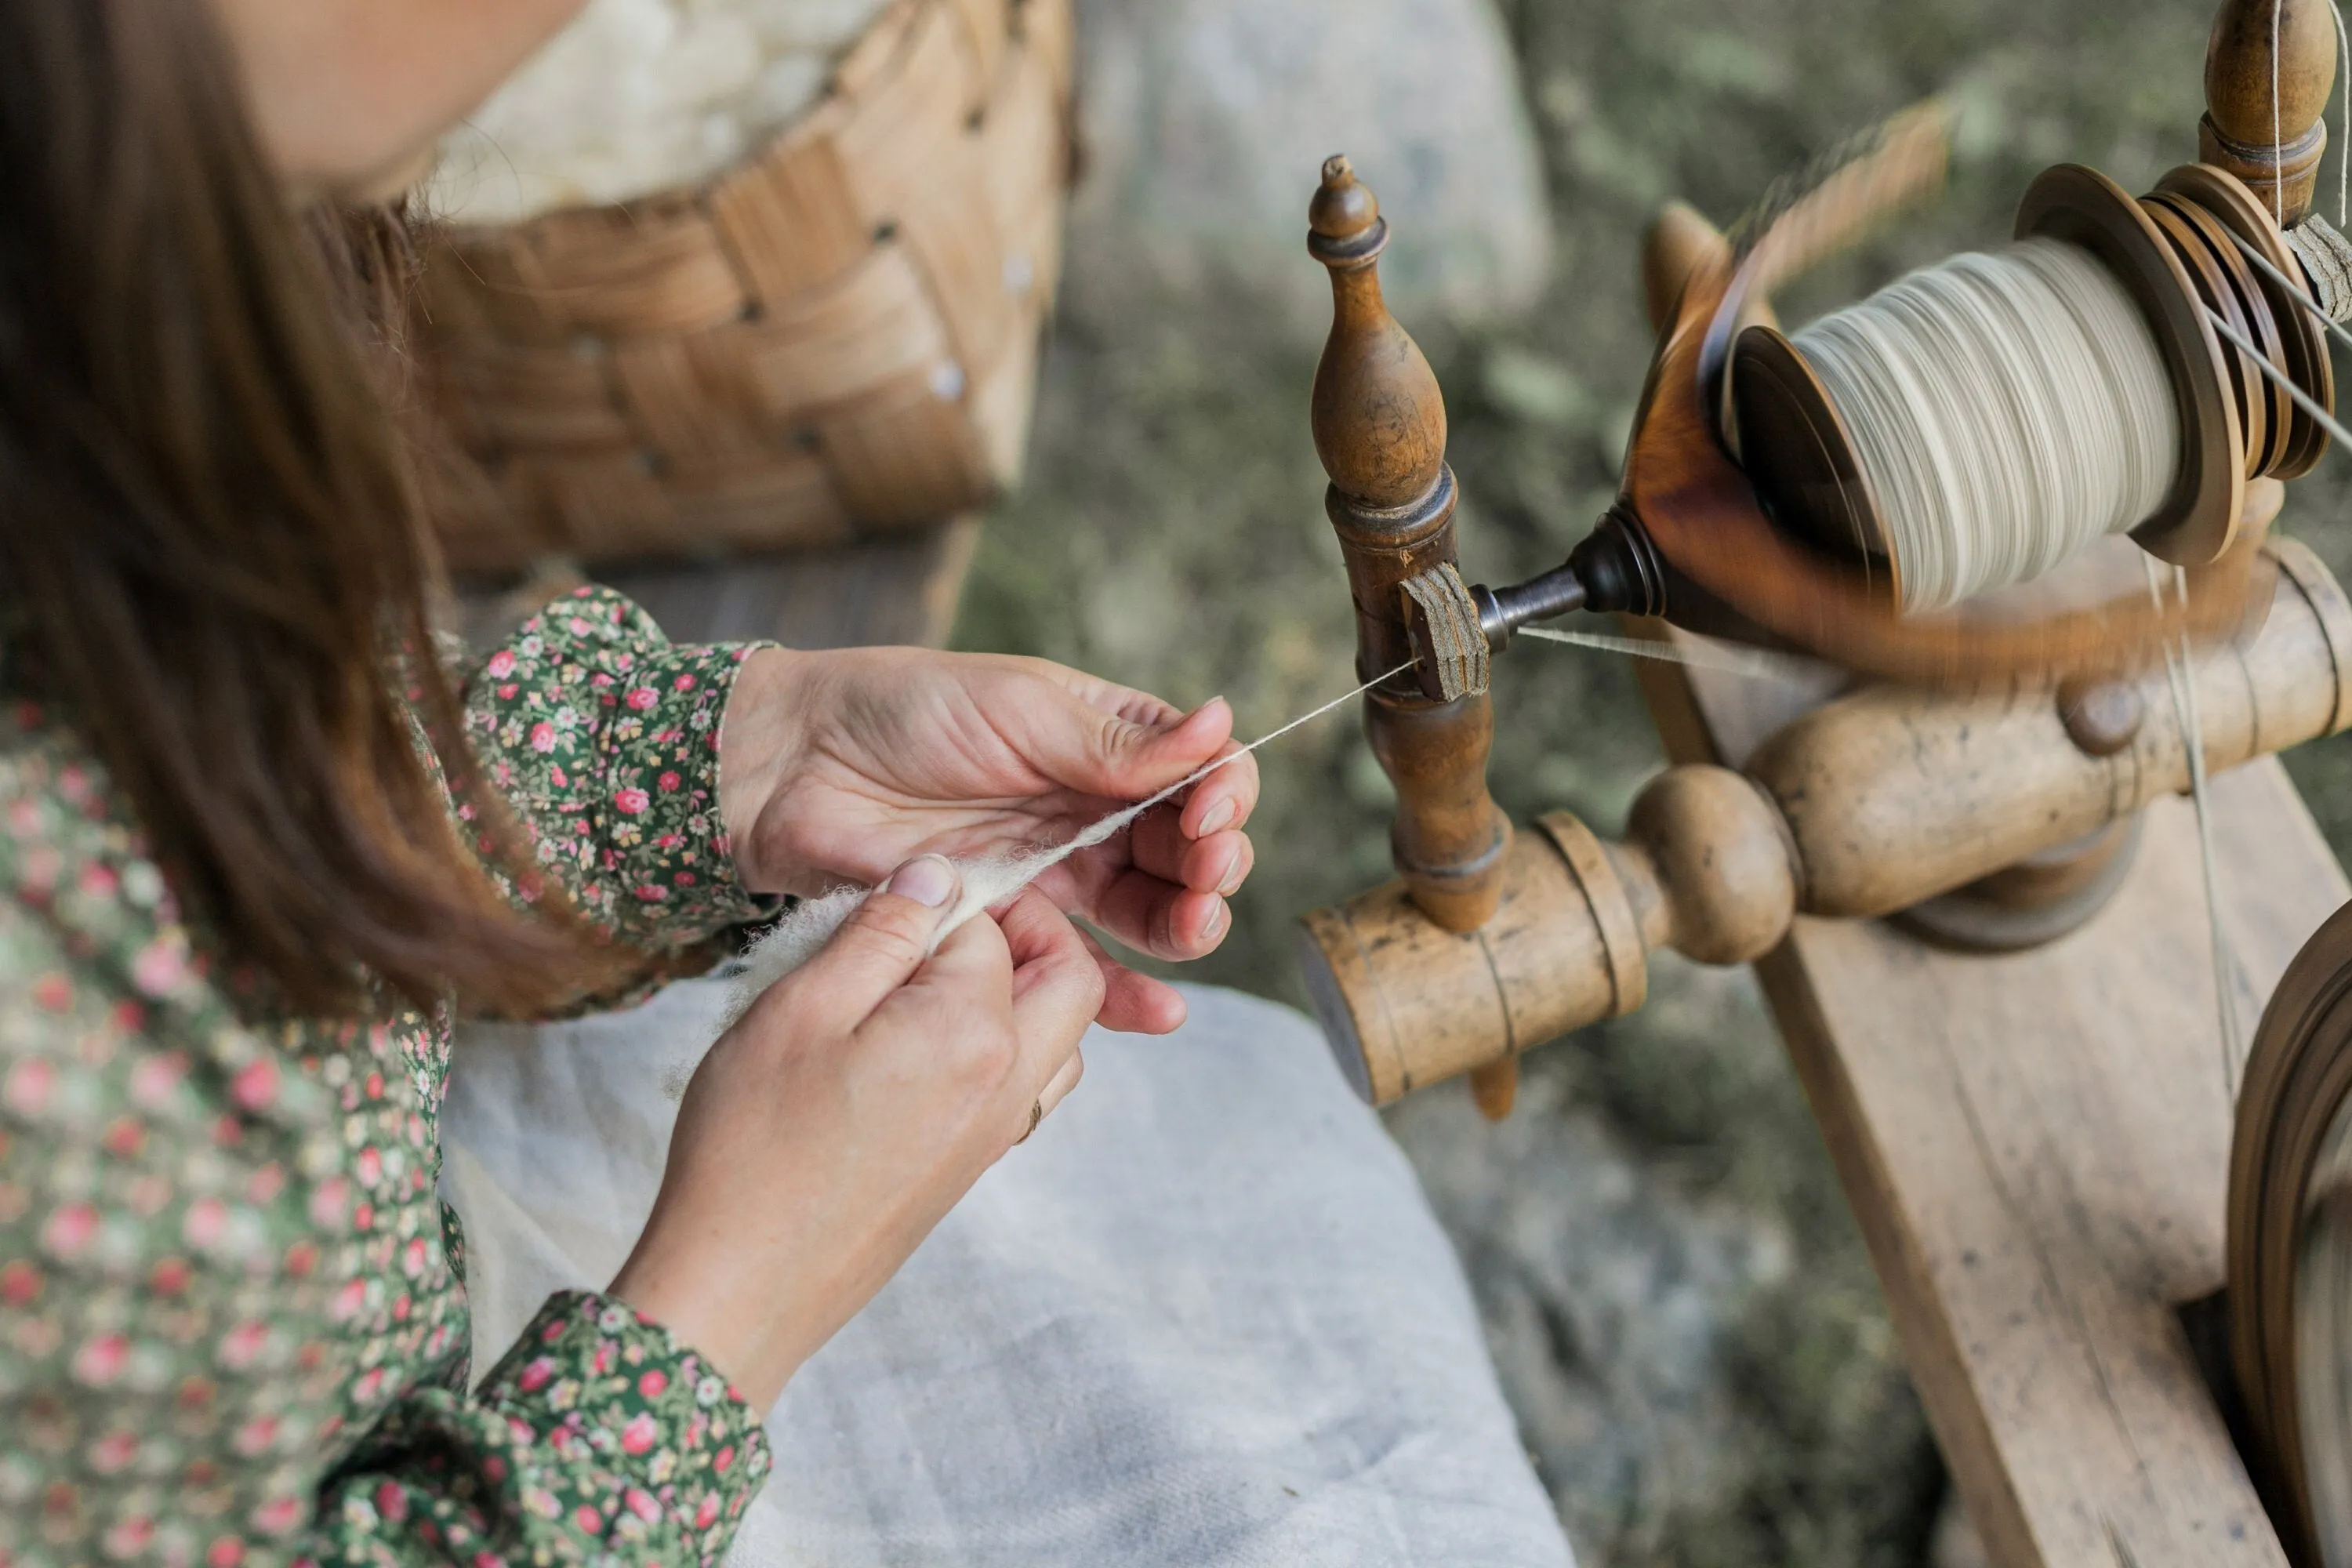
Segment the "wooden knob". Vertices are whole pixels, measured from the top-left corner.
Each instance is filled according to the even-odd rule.
[[[1418,1088],[1499,1063],[1570,1029],[1633,1010],[1646,998],[1646,950],[1635,907],[1657,902],[1654,889],[1632,890],[1618,872],[1622,862],[1573,817],[1555,813],[1512,838],[1499,867],[1497,906],[1491,920],[1475,931],[1449,931],[1423,913],[1404,880],[1393,881],[1303,917],[1298,952],[1307,992],[1343,1074],[1362,1099],[1382,1106]]]
[[[1312,235],[1327,242],[1355,242],[1367,234],[1381,218],[1376,195],[1355,177],[1349,159],[1343,153],[1328,159],[1322,168],[1322,182],[1310,204],[1309,226]]]
[[[1381,296],[1377,264],[1389,233],[1373,193],[1357,180],[1345,156],[1328,159],[1309,212],[1309,251],[1331,271],[1335,321],[1314,381],[1312,434],[1324,468],[1341,495],[1376,510],[1405,508],[1431,494],[1439,483],[1446,441],[1446,417],[1438,382],[1416,343],[1390,313]]]
[[[2333,86],[2337,56],[2334,20],[2327,0],[2224,0],[2210,35],[2205,72],[2207,111],[2200,124],[2200,157],[2242,180],[2284,227],[2307,214],[2327,138],[2323,117]]]
[[[1686,282],[1702,266],[1722,264],[1731,254],[1726,237],[1697,210],[1681,200],[1662,206],[1643,236],[1640,268],[1646,312],[1654,331],[1662,331],[1672,321]]]
[[[2147,706],[2138,685],[2128,680],[2107,679],[2063,683],[2056,698],[2068,737],[2086,754],[2096,757],[2110,756],[2127,748],[2137,736]]]
[[[1669,945],[1702,963],[1727,964],[1753,962],[1779,945],[1797,910],[1799,891],[1793,855],[1780,812],[1749,779],[1727,769],[1706,764],[1672,768],[1654,780],[1636,799],[1628,821],[1627,837],[1647,858],[1659,896],[1654,945]],[[1628,877],[1629,887],[1643,879]]]

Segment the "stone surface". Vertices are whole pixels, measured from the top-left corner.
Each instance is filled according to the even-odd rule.
[[[1325,156],[1347,152],[1399,228],[1382,272],[1400,315],[1468,323],[1497,320],[1528,305],[1545,282],[1550,235],[1540,163],[1508,40],[1489,0],[1080,0],[1081,110],[1087,172],[1076,198],[1066,308],[1081,314],[1118,311],[1139,275],[1197,297],[1235,280],[1280,302],[1274,318],[1318,343],[1328,325],[1328,293],[1316,268],[1302,269],[1306,200]]]

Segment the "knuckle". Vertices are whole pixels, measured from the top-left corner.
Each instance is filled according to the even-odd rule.
[[[859,942],[878,956],[912,966],[920,963],[928,954],[935,912],[908,900],[881,896],[867,900],[851,923]]]
[[[1134,749],[1149,734],[1144,729],[1119,714],[1097,712],[1093,716],[1097,748],[1103,756],[1118,756]]]
[[[1010,1077],[1019,1058],[1019,1041],[1012,1027],[992,1020],[957,1031],[948,1054],[949,1069],[969,1089],[979,1092],[993,1089]]]
[[[1083,1011],[1089,1017],[1100,1010],[1108,995],[1108,981],[1099,965],[1082,954],[1067,967],[1066,981],[1074,1010]]]

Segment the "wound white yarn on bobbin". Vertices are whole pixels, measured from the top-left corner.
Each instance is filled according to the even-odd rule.
[[[1995,253],[1969,253],[1911,274],[1873,297],[1809,325],[1793,339],[1843,418],[1886,526],[1906,612],[1930,610],[2047,574],[2103,535],[2130,529],[2152,515],[2173,485],[2179,460],[2179,418],[2155,334],[2118,279],[2087,250],[2059,241],[2035,237]]]

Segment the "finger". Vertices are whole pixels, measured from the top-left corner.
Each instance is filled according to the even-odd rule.
[[[1181,815],[1181,828],[1184,837],[1199,839],[1221,831],[1241,827],[1248,819],[1258,799],[1261,781],[1255,756],[1244,754],[1205,777],[1185,798]],[[1228,752],[1239,751],[1239,745],[1230,742],[1223,749]]]
[[[1013,1024],[1021,1043],[1027,1082],[1040,1087],[1061,1067],[1103,1005],[1106,991],[1104,977],[1068,918],[1034,889],[1026,889],[996,919],[1016,963],[1013,984]]]
[[[1231,739],[1233,715],[1222,699],[1214,700],[1171,725],[1148,724],[1091,705],[1073,692],[1056,691],[1049,700],[1029,703],[1021,710],[1017,743],[1025,761],[1041,774],[1067,788],[1114,800],[1137,801],[1173,784],[1216,756]]]
[[[1055,1109],[1075,1089],[1082,1078],[1084,1069],[1083,1053],[1074,1051],[1034,1102],[1041,1110],[1040,1121],[1050,1117]]]
[[[1136,972],[1118,961],[1081,927],[1077,933],[1105,979],[1105,1000],[1094,1021],[1098,1027],[1116,1032],[1148,1035],[1166,1035],[1181,1026],[1189,1012],[1182,994],[1168,984]]]
[[[816,955],[773,990],[796,995],[810,1026],[846,1031],[863,1023],[886,999],[907,984],[930,956],[938,928],[958,898],[961,879],[954,866],[941,856],[925,855],[908,861],[860,903]]]
[[[1014,963],[1013,991],[1016,999],[1043,986],[1062,984],[1082,965],[1092,968],[1081,933],[1066,914],[1033,887],[1024,889],[994,915]]]
[[[1223,899],[1217,894],[1183,889],[1132,868],[1118,875],[1096,900],[1094,921],[1124,943],[1159,958],[1180,962],[1199,958],[1213,951],[1230,928],[1230,912]]]
[[[1171,813],[1154,811],[1139,821],[1129,835],[1129,856],[1135,867],[1166,881],[1200,891],[1214,891],[1229,897],[1237,890],[1254,865],[1254,849],[1245,833],[1230,829],[1200,837],[1187,837]]]

